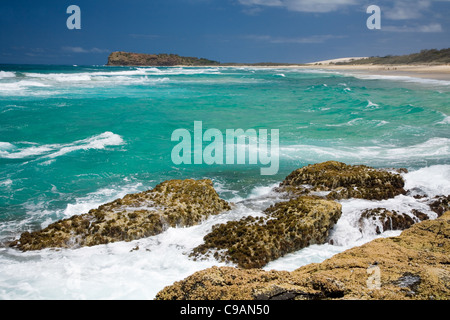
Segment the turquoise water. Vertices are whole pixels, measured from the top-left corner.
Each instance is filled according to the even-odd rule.
[[[403,77],[376,77],[305,69],[209,68],[151,68],[84,66],[48,66],[0,65],[0,241],[11,240],[26,230],[34,230],[62,218],[86,212],[90,209],[128,193],[146,190],[167,179],[208,178],[213,180],[218,191],[227,200],[248,198],[266,187],[280,182],[290,172],[304,165],[330,160],[381,167],[405,167],[412,171],[434,168],[433,172],[443,179],[444,190],[450,184],[447,179],[450,163],[450,82]],[[278,129],[280,138],[279,172],[272,176],[260,176],[261,165],[175,165],[171,159],[171,150],[177,143],[171,141],[172,131],[182,128],[193,131],[194,121],[202,121],[204,130],[215,128],[225,133],[226,129]],[[3,297],[23,297],[17,289],[17,282],[3,285]],[[0,257],[16,268],[17,254],[3,248]],[[46,294],[40,293],[39,297],[50,297],[61,292],[44,286]]]

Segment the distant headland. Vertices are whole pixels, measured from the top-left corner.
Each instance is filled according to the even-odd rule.
[[[188,66],[203,66],[220,65],[220,62],[202,58],[190,57],[185,57],[174,54],[145,54],[125,52],[117,51],[119,52],[114,52],[109,55],[107,65],[110,66],[175,66],[179,65]]]

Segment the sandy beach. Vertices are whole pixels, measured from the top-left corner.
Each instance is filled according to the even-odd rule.
[[[315,65],[311,65],[310,68],[318,69],[340,71],[346,71],[350,73],[360,73],[391,76],[404,76],[422,78],[426,79],[445,80],[450,81],[450,65],[335,65],[329,64],[331,65],[323,65],[319,66]]]
[[[353,73],[361,73],[377,75],[396,76],[402,76],[422,78],[426,79],[445,80],[450,80],[450,65],[425,65],[427,64],[419,65],[376,65],[372,64],[364,65],[336,65],[336,63],[343,62],[347,62],[364,58],[365,57],[350,57],[346,58],[342,58],[308,63],[308,67],[317,69],[341,71]]]

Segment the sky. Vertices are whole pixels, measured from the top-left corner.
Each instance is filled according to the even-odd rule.
[[[210,59],[226,63],[238,62],[243,63],[273,62],[284,63],[305,63],[344,57],[384,56],[414,53],[424,49],[441,49],[450,47],[450,0],[218,0],[21,0],[1,0],[0,5],[0,64],[36,64],[103,65],[107,63],[108,55],[115,50],[142,53],[169,53]],[[381,11],[381,29],[369,29],[366,22],[372,14],[366,12],[369,5],[377,5]],[[66,12],[69,5],[77,5],[80,9],[80,29],[69,29],[66,22],[72,16]]]

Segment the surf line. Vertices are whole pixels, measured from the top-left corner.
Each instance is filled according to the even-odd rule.
[[[225,135],[218,129],[212,128],[203,132],[203,121],[194,121],[193,137],[188,129],[177,129],[172,133],[171,140],[180,142],[172,149],[171,157],[172,161],[175,165],[189,165],[193,164],[198,165],[204,164],[209,165],[217,164],[218,165],[246,165],[244,164],[268,166],[259,168],[261,175],[274,175],[278,173],[279,167],[279,129],[270,129],[270,136],[267,129],[259,129],[258,132],[254,129],[226,129]],[[210,143],[203,148],[203,142],[210,142]],[[270,141],[270,153],[269,150],[269,139]]]

